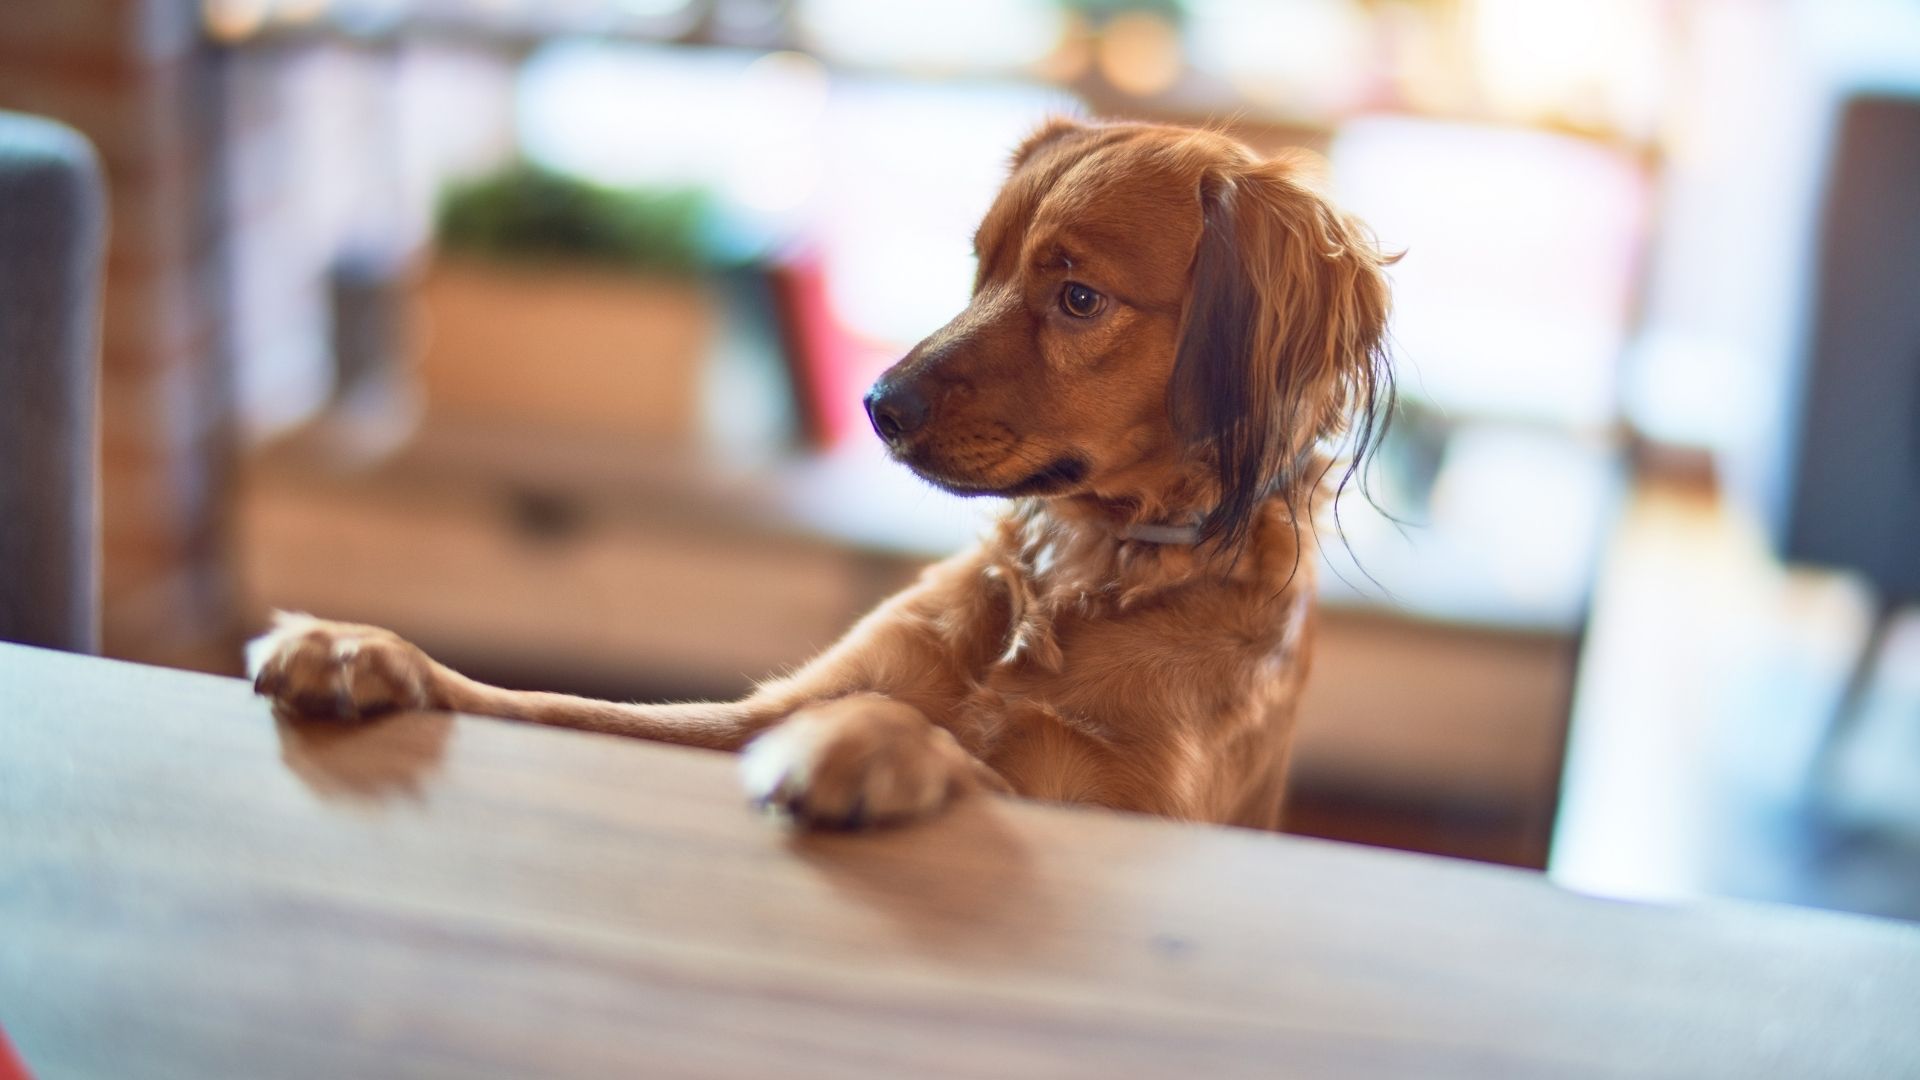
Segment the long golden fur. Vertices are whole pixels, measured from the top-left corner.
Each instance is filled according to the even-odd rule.
[[[947,490],[1015,499],[992,533],[881,605],[818,658],[733,704],[629,705],[491,687],[463,677],[387,631],[286,615],[248,650],[258,689],[294,713],[358,716],[389,708],[442,708],[738,751],[750,793],[812,826],[855,826],[917,818],[979,788],[1205,821],[1276,827],[1298,695],[1308,667],[1313,581],[1311,509],[1328,484],[1328,448],[1344,434],[1357,462],[1372,443],[1392,389],[1381,349],[1388,299],[1382,259],[1360,227],[1312,191],[1289,161],[1263,159],[1219,133],[1158,126],[1053,121],[1017,150],[1010,177],[974,237],[979,270],[969,306],[881,377],[867,404],[895,458]]]

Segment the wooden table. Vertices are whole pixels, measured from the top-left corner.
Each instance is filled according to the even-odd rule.
[[[982,799],[932,825],[878,835],[797,837],[746,808],[725,756],[477,719],[415,713],[356,728],[284,726],[238,682],[0,645],[0,1024],[42,1080],[66,1077],[664,1076],[927,1077],[1683,1075],[1864,1077],[1920,1074],[1920,927],[1755,905],[1657,908],[1580,898],[1519,872],[1283,837]]]

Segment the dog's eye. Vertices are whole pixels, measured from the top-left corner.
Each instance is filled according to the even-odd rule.
[[[1063,289],[1061,296],[1061,307],[1067,313],[1077,318],[1091,318],[1103,309],[1106,297],[1081,283],[1068,282]]]

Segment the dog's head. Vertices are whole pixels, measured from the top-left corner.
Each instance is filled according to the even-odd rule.
[[[1360,228],[1307,187],[1288,162],[1262,159],[1231,139],[1206,131],[1135,124],[1094,126],[1056,120],[1019,148],[1008,180],[974,236],[978,271],[968,307],[880,377],[866,398],[869,417],[894,456],[937,485],[957,493],[1096,498],[1140,516],[1199,513],[1203,535],[1231,544],[1243,538],[1259,505],[1272,494],[1304,502],[1319,478],[1311,467],[1318,447],[1352,427],[1360,454],[1366,450],[1391,387],[1381,348],[1389,296],[1380,257]]]

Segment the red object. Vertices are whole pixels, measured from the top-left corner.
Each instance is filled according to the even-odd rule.
[[[817,449],[827,449],[852,436],[865,435],[867,424],[862,399],[869,384],[899,356],[897,347],[865,340],[839,320],[831,304],[825,267],[817,252],[807,251],[789,257],[771,271],[789,361],[807,442]]]
[[[32,1080],[31,1075],[17,1054],[5,1033],[4,1028],[0,1026],[0,1080]]]

